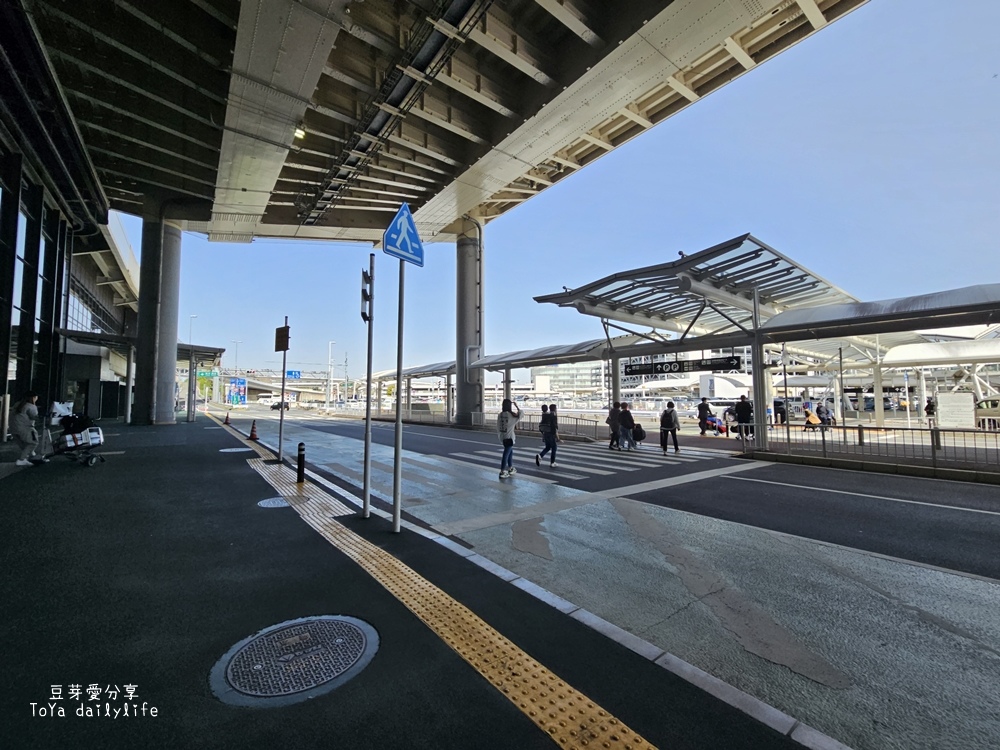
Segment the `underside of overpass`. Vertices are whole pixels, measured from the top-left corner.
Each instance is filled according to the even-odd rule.
[[[11,0],[0,9],[3,78],[0,117],[11,150],[28,155],[27,166],[47,174],[50,197],[79,231],[105,222],[109,207],[144,217],[143,265],[156,261],[156,271],[143,269],[142,284],[159,288],[145,304],[140,291],[140,328],[175,337],[176,325],[159,318],[143,326],[143,311],[174,295],[179,237],[168,237],[162,252],[164,228],[202,232],[212,241],[250,242],[255,236],[377,242],[400,203],[409,203],[424,241],[459,241],[458,318],[482,320],[482,226],[867,2],[863,0],[633,0],[611,3],[588,0],[152,0]],[[469,357],[483,353],[481,324],[461,333],[456,344],[460,411],[463,390],[481,390],[481,381],[464,370]],[[140,375],[157,358],[139,352]],[[140,376],[137,389],[153,388]]]

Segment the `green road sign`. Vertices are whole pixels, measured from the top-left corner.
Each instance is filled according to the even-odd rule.
[[[209,371],[197,371],[197,377],[215,377],[219,376],[219,370],[213,370]]]

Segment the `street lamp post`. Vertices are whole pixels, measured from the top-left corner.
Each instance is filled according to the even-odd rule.
[[[243,342],[240,340],[231,340],[231,343],[235,343],[234,358],[234,369],[236,373],[236,377],[239,377],[238,362],[238,345]]]
[[[334,341],[328,341],[328,372],[326,394],[326,408],[328,411],[330,407],[332,384],[333,363],[332,356],[332,349],[336,342]]]

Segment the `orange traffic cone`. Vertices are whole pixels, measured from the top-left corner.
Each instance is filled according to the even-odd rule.
[[[253,420],[249,437],[249,440],[257,441],[258,437],[256,429],[256,420]]]
[[[228,410],[223,424],[226,425],[231,425],[229,413]]]

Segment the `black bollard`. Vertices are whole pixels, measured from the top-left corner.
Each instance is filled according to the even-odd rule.
[[[297,478],[296,482],[300,484],[304,483],[305,479],[305,444],[300,442],[298,445],[297,462]]]

